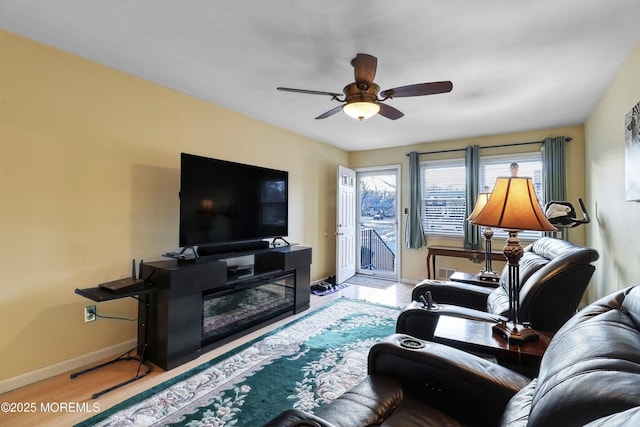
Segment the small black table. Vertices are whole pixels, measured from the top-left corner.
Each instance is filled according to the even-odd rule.
[[[134,360],[138,361],[138,368],[134,377],[103,390],[92,395],[93,399],[144,377],[152,371],[152,365],[145,361],[145,353],[148,343],[148,335],[146,326],[148,323],[148,318],[144,322],[139,324],[143,329],[143,339],[141,349],[139,345],[113,359],[95,366],[70,374],[72,379],[84,374],[119,361]],[[148,295],[158,290],[150,283],[146,283],[143,287],[126,290],[122,290],[117,292],[97,287],[86,288],[80,289],[76,288],[75,293],[96,302],[101,302],[130,297],[149,305]],[[149,310],[145,310],[146,316],[147,317]],[[143,365],[146,369],[141,373]],[[135,355],[131,354],[136,351]]]

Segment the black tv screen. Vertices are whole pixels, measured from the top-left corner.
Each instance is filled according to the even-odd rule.
[[[288,172],[244,164],[181,153],[180,204],[180,220],[179,241],[180,247],[209,246],[256,241],[269,238],[284,237],[288,235]]]

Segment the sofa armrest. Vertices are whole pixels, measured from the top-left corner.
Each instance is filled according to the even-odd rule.
[[[292,409],[282,412],[262,427],[335,427],[334,425],[329,423],[321,418],[297,409]]]
[[[521,374],[469,353],[450,347],[436,343],[420,340],[410,336],[401,334],[394,334],[373,346],[369,352],[368,363],[368,374],[378,374],[392,377],[402,384],[407,392],[442,410],[459,416],[461,412],[478,415],[474,417],[476,423],[483,418],[488,425],[497,425],[506,406],[511,397],[528,384],[531,380]],[[411,348],[407,348],[407,344],[416,344]]]
[[[412,291],[412,301],[420,301],[420,296],[424,295],[427,291],[430,291],[434,302],[441,304],[452,304],[471,308],[483,311],[487,311],[487,301],[488,297],[495,289],[482,286],[458,282],[448,281],[440,281],[427,279],[417,284]]]

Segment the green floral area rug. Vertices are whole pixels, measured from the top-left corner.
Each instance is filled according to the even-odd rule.
[[[244,345],[129,399],[85,421],[77,426],[252,426],[261,426],[282,411],[293,407],[314,413],[366,377],[368,351],[373,344],[394,332],[399,308],[391,307],[345,298],[341,298],[325,306]]]

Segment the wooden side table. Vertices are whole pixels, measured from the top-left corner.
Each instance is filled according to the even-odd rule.
[[[496,358],[497,362],[526,375],[532,377],[536,376],[539,368],[542,357],[553,335],[551,332],[538,331],[540,340],[528,342],[522,345],[510,344],[502,337],[492,332],[493,323],[444,315],[440,317],[434,333],[434,341],[469,352]]]
[[[485,258],[485,250],[473,250],[459,247],[439,246],[429,246],[426,260],[427,266],[427,279],[436,279],[436,256],[443,256],[465,258],[472,260],[482,262]],[[505,261],[505,257],[503,251],[492,251],[492,260]]]
[[[483,280],[479,278],[477,274],[468,273],[464,272],[454,272],[449,278],[449,280],[456,282],[488,287],[495,288],[499,285],[499,281],[487,280]]]

